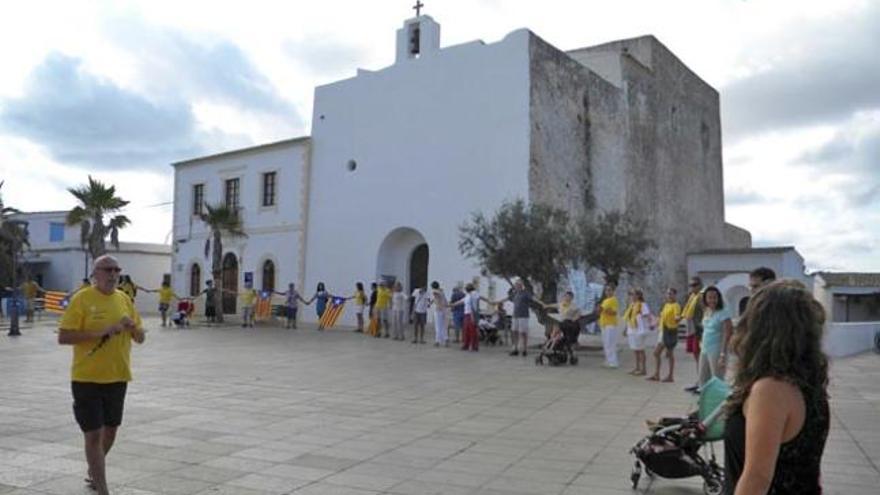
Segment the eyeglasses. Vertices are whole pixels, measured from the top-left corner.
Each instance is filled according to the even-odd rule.
[[[119,273],[123,270],[119,267],[97,267],[96,270],[99,270],[110,273]]]

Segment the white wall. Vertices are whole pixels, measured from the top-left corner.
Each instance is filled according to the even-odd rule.
[[[178,295],[190,295],[190,270],[195,263],[200,267],[202,289],[205,281],[211,279],[211,255],[205,256],[205,242],[210,234],[204,223],[193,212],[193,185],[204,184],[204,201],[210,204],[221,204],[225,197],[225,180],[239,177],[241,215],[246,237],[234,238],[225,235],[222,241],[224,254],[234,252],[239,264],[238,288],[243,287],[244,272],[254,272],[254,287],[262,287],[262,267],[265,260],[272,260],[275,266],[275,289],[284,288],[290,282],[298,283],[300,279],[301,243],[306,188],[304,176],[309,158],[309,143],[307,139],[297,139],[175,164],[174,251],[172,271],[172,286]],[[276,172],[276,205],[271,207],[262,207],[262,177],[265,172]]]
[[[826,324],[823,346],[827,354],[832,357],[843,357],[863,352],[869,350],[873,347],[873,341],[875,333],[880,331],[880,322],[865,322],[851,323],[834,322]]]
[[[528,198],[529,122],[528,32],[516,31],[498,43],[487,45],[477,42],[447,48],[424,58],[408,60],[376,72],[361,72],[357,77],[316,88],[312,135],[311,195],[306,252],[306,287],[311,291],[318,281],[326,281],[329,290],[350,294],[356,280],[367,282],[376,277],[380,246],[388,234],[398,227],[410,227],[422,235],[429,245],[429,280],[438,279],[447,290],[458,280],[470,280],[479,271],[458,253],[458,227],[474,211],[494,212],[505,199]],[[353,172],[346,167],[351,159],[358,165]]]

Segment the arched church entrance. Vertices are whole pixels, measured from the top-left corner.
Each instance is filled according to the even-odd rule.
[[[429,252],[427,244],[419,244],[413,251],[410,257],[409,268],[409,288],[422,287],[427,287],[428,271]]]
[[[238,261],[234,253],[228,253],[223,257],[222,268],[222,283],[224,291],[222,295],[222,306],[223,314],[235,314],[237,297],[236,293],[238,289]]]
[[[404,291],[411,292],[414,287],[426,287],[428,278],[429,247],[421,233],[414,229],[407,227],[401,227],[391,231],[385,238],[380,246],[377,258],[377,279],[400,281],[404,286]]]

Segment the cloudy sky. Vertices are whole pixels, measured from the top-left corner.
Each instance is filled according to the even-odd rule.
[[[309,133],[313,86],[354,75],[356,68],[378,69],[393,62],[395,30],[412,14],[412,0],[233,1],[28,1],[5,7],[0,22],[0,170],[5,202],[24,210],[67,210],[75,204],[65,187],[85,182],[88,174],[116,185],[121,196],[132,201],[126,212],[135,223],[121,235],[123,241],[165,242],[171,227],[172,161]],[[652,33],[722,94],[727,220],[751,231],[756,245],[796,245],[811,269],[880,271],[880,2],[867,0],[791,1],[782,0],[600,1],[426,0],[425,11],[441,23],[443,47],[473,40],[495,41],[524,26],[563,50]]]

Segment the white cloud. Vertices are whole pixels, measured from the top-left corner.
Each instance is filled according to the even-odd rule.
[[[878,247],[877,175],[866,175],[864,169],[877,170],[877,162],[870,162],[873,124],[864,103],[872,91],[853,99],[845,92],[832,93],[834,99],[775,97],[768,90],[785,91],[785,78],[807,69],[836,68],[838,74],[858,74],[873,58],[838,55],[866,53],[859,48],[874,37],[858,22],[878,12],[876,4],[865,0],[825,2],[737,0],[578,2],[555,0],[535,2],[448,0],[428,3],[424,11],[442,23],[443,46],[479,39],[492,42],[523,26],[561,48],[570,49],[648,33],[655,35],[700,76],[720,90],[726,106],[735,103],[742,119],[734,142],[732,128],[724,128],[729,220],[753,231],[756,242],[795,243],[812,265],[880,270],[878,258],[863,252],[862,246]],[[412,2],[380,1],[293,2],[260,0],[245,2],[134,0],[123,2],[19,2],[0,15],[0,59],[5,63],[0,79],[0,102],[21,99],[33,91],[27,77],[53,53],[81,61],[80,70],[113,87],[132,101],[161,102],[176,93],[188,106],[192,121],[190,141],[208,153],[308,132],[314,86],[354,74],[357,68],[378,69],[393,62],[395,32],[412,13]],[[24,209],[65,209],[73,205],[63,186],[84,182],[88,168],[72,168],[48,141],[37,143],[0,133],[0,174],[7,179],[3,199]],[[136,209],[142,209],[135,226],[122,239],[162,241],[171,224],[169,214],[145,207],[170,199],[171,170],[162,158],[151,173],[107,173]],[[810,76],[795,87],[816,92],[840,87],[833,79]],[[808,117],[805,111],[825,101],[836,120]],[[740,103],[760,96],[768,103],[752,108]],[[818,163],[836,151],[836,167]],[[126,190],[129,180],[149,187]],[[234,73],[246,73],[245,81],[227,78]],[[20,191],[41,190],[39,197]]]

